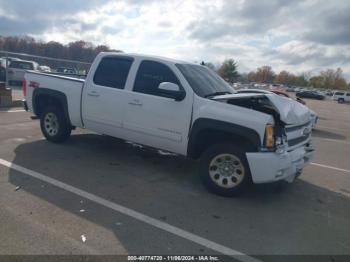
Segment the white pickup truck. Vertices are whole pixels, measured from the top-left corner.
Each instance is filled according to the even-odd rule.
[[[24,107],[40,118],[41,129],[47,140],[57,143],[65,141],[75,127],[85,128],[96,132],[182,155],[199,160],[199,173],[205,186],[214,193],[226,196],[231,196],[243,191],[249,183],[265,183],[285,180],[292,182],[301,173],[303,168],[312,159],[314,150],[311,143],[311,131],[312,127],[309,110],[298,102],[273,94],[239,94],[215,73],[205,67],[190,63],[158,57],[119,53],[101,53],[96,58],[92,65],[86,80],[77,79],[30,71],[26,73],[23,85],[25,96]]]

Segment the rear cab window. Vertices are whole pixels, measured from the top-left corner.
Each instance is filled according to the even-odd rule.
[[[335,92],[334,95],[341,96],[345,94],[342,92]]]
[[[144,60],[140,64],[135,80],[133,91],[135,92],[147,94],[157,96],[166,97],[166,95],[162,93],[160,89],[158,88],[160,83],[164,82],[168,82],[176,84],[182,89],[180,82],[173,71],[166,65],[162,63],[148,60]]]
[[[9,66],[9,68],[21,69],[26,70],[33,70],[34,68],[33,63],[20,61],[12,61]]]
[[[93,80],[94,84],[107,87],[118,89],[124,89],[131,66],[133,62],[133,58],[127,57],[104,57],[100,62],[95,72]]]

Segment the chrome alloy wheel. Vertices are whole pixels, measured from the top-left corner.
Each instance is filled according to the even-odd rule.
[[[241,183],[245,175],[244,167],[240,159],[234,155],[230,154],[222,154],[215,156],[212,160],[209,165],[209,173],[210,177],[218,186],[226,188],[231,188],[235,187]]]
[[[46,131],[50,136],[54,136],[58,133],[59,129],[59,125],[57,116],[53,113],[49,113],[45,115],[44,122],[44,126]]]

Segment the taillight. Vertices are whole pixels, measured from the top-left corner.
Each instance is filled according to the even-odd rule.
[[[274,147],[274,126],[270,124],[267,124],[265,128],[265,147],[271,149]]]
[[[26,80],[23,80],[22,83],[22,89],[23,95],[25,98],[26,94]]]

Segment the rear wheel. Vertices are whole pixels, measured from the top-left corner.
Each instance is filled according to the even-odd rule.
[[[344,103],[344,99],[343,98],[339,98],[338,101],[338,103]]]
[[[57,107],[53,106],[50,106],[45,109],[42,113],[40,119],[41,130],[46,139],[50,141],[55,143],[59,143],[63,142],[68,139],[71,133],[71,127],[63,113],[61,109]]]
[[[242,193],[247,186],[251,182],[251,178],[248,164],[244,152],[232,145],[219,144],[212,146],[205,151],[200,159],[199,170],[203,183],[208,190],[216,194],[224,196],[234,196]]]

